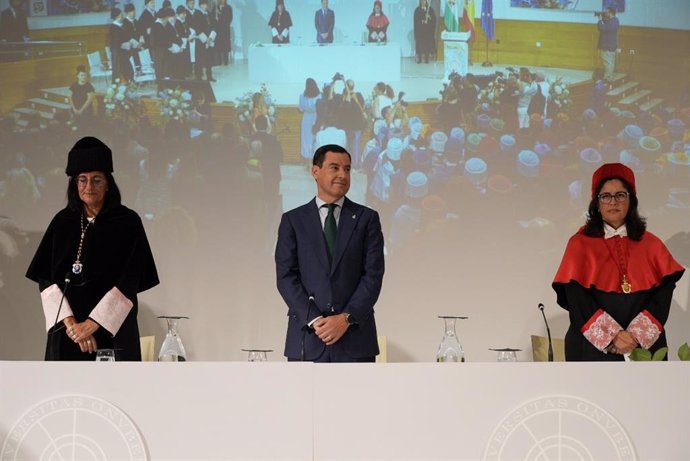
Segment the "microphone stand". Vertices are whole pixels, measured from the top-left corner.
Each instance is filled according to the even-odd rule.
[[[302,333],[301,344],[301,349],[300,360],[305,362],[305,342],[307,330],[310,328],[307,323],[304,324]],[[315,300],[314,296],[310,295],[308,299],[308,307],[305,322],[307,322],[309,318],[311,307]]]
[[[65,297],[68,287],[71,282],[70,276],[70,272],[68,271],[64,278],[65,285],[53,325],[50,330],[48,336],[48,342],[51,352],[51,360],[55,360],[55,346],[53,343],[54,339],[54,335],[57,331],[62,329],[62,327],[56,328],[61,310]]]
[[[547,331],[548,343],[547,362],[552,362],[554,361],[553,356],[553,349],[552,340],[548,323],[544,313],[544,304],[540,303],[539,303],[538,307],[540,310],[542,314],[546,327]]]

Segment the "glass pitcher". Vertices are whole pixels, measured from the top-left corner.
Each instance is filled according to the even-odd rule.
[[[444,320],[445,331],[437,352],[437,362],[465,362],[465,356],[463,348],[458,339],[455,328],[456,319],[466,319],[469,317],[449,316],[440,316],[438,317]]]
[[[160,350],[158,358],[159,361],[187,361],[187,356],[186,351],[181,339],[177,331],[177,322],[181,319],[189,319],[189,317],[183,316],[159,316],[158,318],[167,320],[167,333]]]

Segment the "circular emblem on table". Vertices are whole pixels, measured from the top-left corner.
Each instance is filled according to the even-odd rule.
[[[511,411],[499,422],[486,445],[483,460],[511,460],[518,459],[528,461],[548,460],[553,461],[576,459],[584,461],[604,460],[613,460],[624,461],[637,459],[633,444],[621,424],[607,411],[594,403],[576,396],[564,395],[547,395],[525,402]]]
[[[138,461],[147,459],[146,449],[139,430],[125,413],[107,401],[89,395],[59,395],[41,402],[28,409],[17,421],[8,433],[0,452],[0,461],[20,460],[63,461],[83,461],[113,459]]]

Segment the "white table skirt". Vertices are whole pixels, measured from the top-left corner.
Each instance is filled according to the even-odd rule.
[[[182,363],[82,363],[0,362],[0,460],[31,459],[128,459],[399,460],[466,459],[470,460],[551,459],[690,460],[690,401],[687,397],[690,366],[682,362],[635,364],[574,363],[352,364],[186,362]]]

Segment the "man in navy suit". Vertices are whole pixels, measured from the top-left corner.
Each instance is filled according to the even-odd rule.
[[[373,362],[379,352],[374,314],[374,307],[381,289],[384,271],[383,238],[379,216],[376,211],[353,202],[345,197],[350,187],[351,158],[349,153],[340,145],[328,144],[316,150],[311,171],[317,185],[317,196],[308,203],[283,214],[279,229],[275,256],[278,290],[288,306],[288,327],[284,355],[290,360],[306,360],[318,362]]]
[[[315,25],[317,32],[317,43],[333,43],[333,33],[335,21],[334,11],[328,8],[328,0],[322,0],[322,8],[316,11],[315,16]]]

